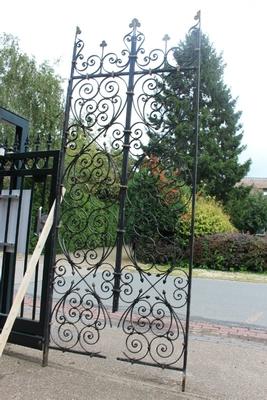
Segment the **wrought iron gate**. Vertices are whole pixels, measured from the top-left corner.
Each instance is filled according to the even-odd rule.
[[[193,229],[196,183],[199,83],[200,18],[198,14],[196,24],[188,33],[195,36],[195,46],[189,59],[177,64],[175,48],[168,49],[168,36],[164,37],[164,50],[157,49],[146,53],[143,47],[145,37],[139,30],[140,24],[135,18],[130,25],[131,30],[124,38],[125,47],[119,56],[108,51],[105,40],[100,44],[101,54],[84,57],[84,45],[77,27],[67,98],[63,144],[66,148],[64,184],[67,190],[61,212],[59,239],[62,255],[58,257],[55,269],[51,340],[51,347],[103,357],[102,353],[95,350],[105,327],[114,325],[120,328],[125,340],[123,354],[119,356],[120,360],[186,371],[193,250]],[[177,155],[175,164],[166,152],[158,150],[160,144],[163,150],[165,141],[172,134],[169,124],[169,101],[162,102],[163,96],[175,96],[169,90],[168,82],[174,77],[189,70],[195,73],[190,96],[195,95],[195,114],[194,139],[195,159],[193,172],[187,167],[183,153]],[[189,203],[192,203],[191,248],[188,270],[181,268],[182,251],[181,242],[177,236],[177,224]]]
[[[45,142],[41,141],[39,132],[29,138],[29,122],[24,118],[0,106],[0,257],[0,333],[3,328],[15,297],[27,269],[28,264],[52,204],[57,196],[60,174],[59,161],[61,152],[57,150],[51,150],[51,135],[47,135]],[[48,351],[50,335],[50,326],[53,268],[55,256],[55,244],[56,224],[54,224],[46,243],[41,257],[36,266],[34,277],[30,282],[8,340],[13,343],[41,350],[43,354],[43,365],[47,364]]]
[[[16,153],[10,152],[0,157],[0,215],[1,219],[0,234],[0,330],[2,329],[12,304],[14,296],[26,270],[31,253],[35,246],[46,214],[50,209],[56,195],[56,186],[58,174],[58,167],[59,151],[35,151],[33,152]],[[38,263],[34,278],[29,287],[9,338],[10,342],[45,351],[49,341],[49,316],[48,301],[51,296],[51,276],[49,290],[49,277],[52,273],[51,267],[52,263],[54,238],[50,235],[45,248],[43,257]]]

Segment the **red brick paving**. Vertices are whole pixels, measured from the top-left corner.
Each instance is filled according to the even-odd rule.
[[[249,340],[264,341],[267,343],[267,329],[259,329],[247,327],[239,326],[231,326],[222,324],[220,325],[215,323],[191,321],[190,324],[190,333],[194,335],[207,335],[227,337],[231,337]]]
[[[256,328],[241,326],[222,324],[218,324],[206,321],[196,321],[190,320],[190,333],[193,335],[223,337],[244,339],[247,340],[265,342],[267,343],[267,329],[261,328]],[[31,308],[32,304],[32,296],[26,296],[24,301],[25,306]],[[121,318],[122,313],[119,312],[115,314],[114,313],[112,319],[116,320]]]

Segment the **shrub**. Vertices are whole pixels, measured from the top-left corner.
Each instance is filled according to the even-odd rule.
[[[230,217],[225,213],[222,206],[212,198],[199,196],[196,202],[195,225],[195,237],[198,237],[210,234],[216,233],[235,232],[236,230],[230,221]],[[183,215],[178,222],[178,231],[180,235],[183,240],[188,241],[190,236],[191,216],[191,207],[189,212]]]
[[[149,165],[145,164],[137,171],[129,182],[126,210],[126,241],[133,246],[137,259],[145,263],[163,263],[172,262],[177,256],[178,248],[176,228],[179,217],[185,210],[186,194],[187,188],[185,187],[178,174],[170,168],[165,170],[160,161],[155,156]]]
[[[197,238],[195,241],[195,250],[194,263],[195,267],[202,267],[211,269],[231,271],[242,271],[267,272],[267,242],[266,238],[255,236],[249,234],[235,233],[230,234],[215,234]]]

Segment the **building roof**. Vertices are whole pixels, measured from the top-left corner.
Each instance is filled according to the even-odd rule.
[[[248,177],[244,177],[240,182],[240,184],[242,184],[245,186],[252,186],[257,189],[267,189],[267,178]]]

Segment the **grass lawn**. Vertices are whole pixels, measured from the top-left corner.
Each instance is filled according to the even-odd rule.
[[[199,278],[214,279],[220,279],[225,280],[249,282],[262,283],[267,283],[267,274],[262,273],[240,272],[218,271],[214,270],[198,269],[193,269],[193,277]]]
[[[193,271],[193,278],[214,279],[226,280],[235,281],[249,282],[260,283],[267,283],[267,273],[240,272],[222,271],[206,269],[194,268]],[[171,273],[171,275],[180,275],[179,269],[174,269]],[[164,266],[160,265],[159,269],[161,272],[168,269],[168,266]],[[155,267],[148,271],[153,274],[155,274],[158,272]],[[183,266],[181,270],[188,272],[188,269]]]

